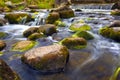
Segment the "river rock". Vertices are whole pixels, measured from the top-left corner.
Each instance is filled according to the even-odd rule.
[[[2,26],[6,24],[8,22],[4,19],[0,18],[0,26]]]
[[[38,32],[38,29],[40,29],[36,27],[32,27],[28,29],[23,32],[23,36],[26,37],[28,37],[32,34]]]
[[[120,20],[118,20],[114,21],[111,25],[108,26],[111,27],[120,27]]]
[[[81,49],[86,47],[87,43],[87,42],[84,38],[80,37],[82,38],[78,37],[74,38],[72,37],[68,37],[70,38],[66,38],[61,41],[60,40],[60,44],[61,44],[65,46],[70,49]]]
[[[39,70],[43,72],[51,72],[51,71],[55,72],[63,70],[68,60],[69,54],[69,53],[66,47],[58,44],[53,44],[55,45],[51,45],[42,47],[35,48],[25,53],[21,58],[24,63],[29,65],[33,67],[34,69]]]
[[[120,16],[120,10],[116,9],[111,11],[111,15],[115,15]]]
[[[0,32],[0,39],[4,39],[8,34],[4,32]]]
[[[91,40],[94,39],[93,35],[86,31],[79,31],[77,32],[71,36],[74,37],[82,37],[87,40]]]
[[[84,31],[91,30],[91,27],[85,23],[83,22],[74,22],[76,23],[72,23],[69,29],[73,31]]]
[[[28,8],[33,9],[39,9],[39,6],[35,5],[29,5]]]
[[[48,36],[54,34],[52,33],[56,33],[57,32],[56,27],[55,25],[51,24],[44,24],[46,25],[41,25],[39,28],[39,32],[41,32]]]
[[[19,76],[5,63],[6,62],[1,59],[0,60],[0,80],[20,80]]]
[[[115,3],[114,4],[111,9],[113,10],[116,9],[120,9],[120,1],[119,1]]]
[[[110,27],[112,28],[108,27],[104,27],[99,30],[99,31],[101,35],[107,38],[113,39],[114,40],[120,42],[120,27]]]
[[[51,11],[54,12],[58,12],[60,14],[60,18],[70,18],[75,16],[74,13],[74,11],[70,8],[68,7],[70,6],[65,5],[61,5],[61,6]]]
[[[20,41],[12,45],[12,51],[18,51],[23,52],[32,48],[35,46],[36,42],[27,40],[28,41]]]
[[[10,24],[17,24],[21,22],[25,17],[26,21],[27,22],[28,22],[32,20],[33,20],[31,15],[27,13],[12,13],[14,12],[5,14],[5,18],[9,21]]]
[[[1,40],[0,41],[0,51],[4,49],[6,46],[6,45],[5,41]]]
[[[54,12],[50,13],[46,19],[46,23],[48,24],[52,24],[56,22],[54,21],[57,21],[60,17],[59,13],[57,12]]]
[[[43,37],[43,33],[35,33],[31,34],[28,38],[28,40],[35,40],[39,38]]]

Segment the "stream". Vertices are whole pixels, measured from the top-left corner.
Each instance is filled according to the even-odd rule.
[[[11,51],[11,45],[18,41],[27,39],[22,36],[23,31],[29,28],[34,26],[43,25],[44,23],[44,19],[48,14],[47,10],[40,11],[39,14],[37,14],[34,22],[30,22],[29,24],[24,24],[24,22],[23,20],[23,24],[8,24],[2,27],[0,27],[0,31],[4,31],[4,32],[8,33],[8,37],[7,37],[2,40],[5,40],[8,45],[7,46],[3,51],[4,53],[0,58],[6,61],[9,66],[20,76],[21,80],[109,80],[115,69],[120,66],[120,43],[114,41],[101,36],[99,33],[99,29],[107,25],[110,25],[116,18],[116,16],[111,16],[110,13],[110,6],[107,5],[102,7],[94,7],[93,5],[91,6],[82,8],[77,6],[78,7],[73,7],[72,6],[73,10],[77,8],[82,9],[82,12],[76,11],[75,12],[75,17],[67,19],[62,19],[63,22],[66,23],[66,27],[62,27],[58,28],[58,33],[56,33],[51,36],[45,37],[47,38],[38,39],[37,41],[39,44],[34,47],[44,46],[52,44],[66,37],[68,37],[74,33],[68,29],[73,22],[82,20],[86,21],[84,22],[91,26],[92,30],[87,32],[90,32],[95,38],[92,40],[88,41],[87,47],[85,49],[77,50],[69,50],[70,54],[70,56],[68,64],[67,64],[65,69],[64,72],[56,73],[50,74],[52,73],[42,73],[31,68],[21,62],[20,57],[20,56],[26,52],[23,52]],[[4,15],[5,14],[1,14],[0,17],[3,17]],[[41,23],[37,23],[40,22],[41,21]]]

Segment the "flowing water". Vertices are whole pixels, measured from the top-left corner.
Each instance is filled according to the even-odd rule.
[[[22,80],[109,80],[115,69],[120,66],[120,61],[119,63],[120,57],[120,43],[118,43],[110,39],[105,38],[100,35],[99,33],[99,29],[104,26],[106,25],[110,25],[115,19],[115,17],[110,15],[110,10],[97,10],[82,9],[84,10],[81,12],[75,12],[76,15],[77,16],[69,19],[63,19],[63,22],[66,23],[66,27],[62,28],[58,28],[58,31],[60,32],[53,34],[53,35],[46,38],[38,39],[37,42],[41,44],[38,45],[34,47],[49,45],[73,34],[73,32],[69,30],[69,27],[73,22],[83,20],[89,25],[91,26],[92,30],[90,31],[89,32],[94,35],[95,39],[88,41],[87,47],[85,49],[77,50],[69,50],[70,54],[70,56],[68,64],[67,64],[65,69],[64,72],[48,74],[41,73],[32,69],[21,62],[20,57],[24,52],[15,52],[11,51],[11,45],[16,42],[20,40],[25,40],[27,39],[22,36],[22,32],[32,26],[27,25],[6,25],[2,27],[0,27],[0,31],[4,31],[4,32],[8,33],[8,37],[4,39],[7,43],[8,44],[4,51],[4,55],[0,56],[0,58],[1,58],[7,62],[10,67],[18,73]],[[47,12],[41,12],[36,16],[36,20],[30,24],[34,26],[44,24],[44,19],[42,23],[39,23],[42,18],[45,18]],[[107,8],[108,9],[107,6],[105,9]]]

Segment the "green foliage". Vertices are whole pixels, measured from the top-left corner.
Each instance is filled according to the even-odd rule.
[[[5,6],[5,2],[2,0],[0,0],[0,7],[4,7]]]

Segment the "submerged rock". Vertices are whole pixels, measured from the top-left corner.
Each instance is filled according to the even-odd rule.
[[[6,62],[1,59],[0,60],[0,80],[20,80],[19,76],[5,63]]]
[[[16,24],[20,23],[23,19],[24,17],[26,20],[26,22],[28,22],[32,20],[32,16],[30,14],[26,13],[7,13],[6,15],[5,13],[5,18],[8,20],[10,24]]]
[[[36,43],[37,42],[31,41],[20,41],[18,42],[14,44],[13,43],[12,50],[14,51],[18,51],[22,52],[30,49],[34,47]]]
[[[103,36],[114,40],[120,42],[120,27],[111,27],[113,28],[107,27],[103,27],[105,28],[101,28],[99,31],[99,33]]]
[[[39,70],[43,72],[50,72],[48,71],[53,72],[57,72],[63,70],[68,60],[69,54],[69,53],[66,47],[58,44],[54,44],[56,45],[52,45],[41,47],[35,48],[25,53],[22,57],[23,58],[21,58],[24,63],[29,65],[33,67],[34,69]]]
[[[6,43],[2,40],[0,40],[0,51],[4,49],[6,47]]]
[[[74,37],[82,37],[87,40],[91,40],[94,39],[93,35],[86,31],[79,31],[77,32],[71,36]]]
[[[49,24],[54,24],[56,20],[57,21],[60,17],[60,16],[58,12],[53,12],[51,13],[50,13],[46,19],[46,23]]]
[[[32,27],[28,29],[23,32],[23,36],[25,37],[28,37],[32,34],[38,32],[38,28],[36,27]]]
[[[60,14],[60,18],[70,18],[75,16],[74,11],[70,8],[68,7],[70,6],[65,5],[61,5],[61,6],[51,11],[56,12],[58,12]]]
[[[39,27],[39,32],[41,32],[48,36],[54,34],[52,33],[56,33],[57,32],[56,27],[55,25],[51,24],[46,24]]]
[[[60,40],[60,44],[64,45],[65,46],[70,49],[78,49],[85,48],[87,44],[86,40],[85,39],[81,37],[82,38],[78,37],[79,38],[75,37],[77,38],[69,37],[71,38],[66,38],[61,41]]]
[[[76,22],[72,24],[71,25],[69,29],[75,31],[84,31],[91,30],[91,27],[85,23],[83,22]]]

